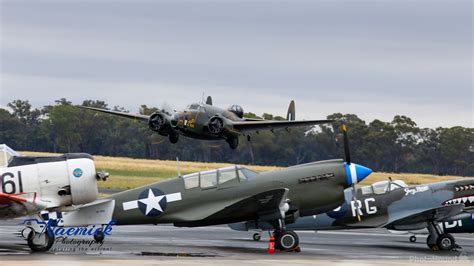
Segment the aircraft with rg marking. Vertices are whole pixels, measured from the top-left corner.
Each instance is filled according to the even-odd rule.
[[[313,215],[326,212],[344,203],[344,189],[355,185],[369,175],[373,170],[351,162],[347,136],[344,130],[344,144],[346,160],[338,159],[301,164],[275,171],[257,173],[241,166],[234,166],[190,174],[152,184],[115,194],[72,212],[63,213],[59,226],[69,226],[106,225],[112,220],[116,226],[124,225],[170,223],[178,227],[193,227],[225,224],[246,221],[255,221],[271,224],[274,231],[276,248],[283,250],[298,250],[299,244],[298,235],[286,227],[302,216]],[[104,234],[99,234],[94,237],[98,241],[103,240]]]
[[[96,172],[92,155],[81,153],[71,153],[52,157],[38,156],[22,156],[4,144],[0,144],[0,219],[9,219],[28,216],[33,220],[44,221],[44,217],[40,215],[40,211],[59,212],[74,209],[74,205],[79,205],[95,201],[98,197],[97,180],[105,180],[109,175],[104,172]],[[36,224],[26,223],[22,233],[23,237],[27,240],[28,246],[34,251],[44,251],[49,249],[54,242],[54,238],[48,228],[42,227]]]
[[[261,130],[273,130],[278,128],[282,128],[288,130],[292,127],[317,125],[334,122],[334,120],[307,120],[295,121],[295,102],[291,101],[287,114],[287,120],[269,120],[250,118],[245,118],[243,108],[237,104],[225,109],[212,105],[212,99],[209,95],[205,103],[191,103],[187,108],[182,111],[174,111],[161,109],[150,115],[137,114],[133,114],[85,106],[78,107],[146,122],[151,130],[163,136],[167,136],[172,144],[177,143],[180,135],[191,138],[206,140],[225,140],[231,149],[237,149],[239,142],[239,136],[246,135],[249,142],[251,139],[249,132],[258,132]]]
[[[410,238],[410,242],[416,242],[415,234],[428,233],[427,244],[431,250],[451,250],[459,247],[451,233],[474,233],[474,214],[469,211],[474,210],[474,178],[465,178],[460,180],[433,183],[424,185],[407,186],[402,180],[390,180],[377,182],[371,185],[364,186],[356,190],[346,189],[345,194],[345,202],[333,210],[324,214],[304,217],[299,218],[295,223],[288,225],[288,229],[295,230],[327,230],[377,228],[385,228],[392,232],[413,234]],[[229,224],[232,229],[241,231],[256,230],[271,230],[270,224],[250,222]],[[260,233],[255,233],[253,237],[255,241],[260,239]]]

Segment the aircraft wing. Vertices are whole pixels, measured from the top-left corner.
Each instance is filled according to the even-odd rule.
[[[92,110],[105,113],[119,116],[142,121],[148,122],[150,116],[146,115],[138,114],[134,114],[122,112],[114,111],[98,108],[83,106],[77,106],[84,109]]]
[[[240,214],[240,221],[254,220],[260,218],[260,219],[272,215],[279,214],[280,210],[280,205],[285,202],[289,190],[285,188],[280,188],[266,191],[237,201],[225,207],[218,211],[211,214],[204,219],[190,222],[181,222],[173,224],[176,226],[185,226],[189,227],[209,225],[230,223],[235,222],[227,217],[235,216],[236,213]],[[185,216],[189,218],[189,214]]]
[[[395,215],[384,227],[388,228],[401,227],[425,222],[429,220],[440,222],[446,219],[462,212],[464,208],[464,204],[455,204],[457,205],[442,206],[421,211],[413,212],[406,212]]]
[[[287,128],[301,126],[307,126],[323,124],[330,123],[334,122],[336,120],[311,120],[289,121],[285,120],[281,121],[277,120],[249,120],[245,121],[239,121],[233,122],[233,128],[241,131],[245,131],[268,130],[278,128]]]

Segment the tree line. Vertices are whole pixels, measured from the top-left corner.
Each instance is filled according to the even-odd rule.
[[[294,128],[290,130],[261,131],[257,134],[251,134],[251,142],[242,137],[238,150],[231,150],[224,141],[204,141],[182,137],[177,144],[170,144],[168,139],[152,132],[145,123],[81,109],[74,106],[65,99],[60,99],[49,105],[39,108],[33,108],[28,100],[15,100],[8,104],[8,110],[0,108],[0,143],[4,143],[16,150],[54,152],[85,152],[95,155],[120,156],[155,159],[176,159],[193,161],[286,166],[313,161],[337,158],[343,158],[343,145],[340,127],[342,121],[348,125],[352,161],[370,167],[376,171],[393,172],[428,173],[443,175],[474,176],[474,128],[467,128],[459,126],[448,128],[419,128],[411,118],[400,115],[395,116],[392,121],[387,122],[376,119],[367,123],[354,114],[345,114],[337,113],[328,115],[326,119],[336,119],[337,123],[312,127]],[[117,106],[110,108],[107,103],[97,100],[85,100],[82,105],[127,112],[123,107]],[[150,114],[157,109],[143,104],[140,109],[141,114]],[[261,116],[266,119],[284,119],[266,113]],[[258,117],[252,113],[246,113],[246,117]]]

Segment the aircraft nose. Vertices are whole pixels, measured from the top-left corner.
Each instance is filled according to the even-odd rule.
[[[345,167],[347,179],[347,183],[350,187],[352,184],[356,184],[360,182],[373,172],[370,168],[356,164],[352,163],[351,164],[345,163]]]

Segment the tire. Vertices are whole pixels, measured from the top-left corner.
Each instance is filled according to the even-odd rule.
[[[179,139],[179,135],[177,134],[170,134],[168,137],[170,142],[173,144],[176,144],[177,143]]]
[[[239,143],[239,138],[237,137],[230,137],[227,139],[227,143],[228,143],[230,148],[234,150],[238,147]]]
[[[437,240],[437,246],[438,246],[440,250],[442,250],[446,251],[454,249],[456,244],[455,245],[455,240],[453,236],[451,234],[447,234],[447,233],[439,236]]]
[[[93,237],[96,242],[100,243],[104,241],[105,237],[105,235],[103,231],[100,230],[96,232]]]
[[[416,236],[412,235],[414,236],[410,236],[409,240],[410,242],[415,243],[417,240]]]
[[[261,234],[260,233],[257,233],[253,234],[253,240],[256,241],[260,241],[261,239]]]
[[[43,232],[40,236],[35,235],[38,234],[32,230],[28,235],[27,240],[28,245],[30,249],[34,252],[45,252],[49,250],[52,246],[54,243],[55,239],[54,235],[51,231],[47,230],[44,234]]]
[[[297,234],[292,231],[281,231],[277,236],[275,240],[275,247],[278,247],[278,249],[285,251],[295,250],[299,245],[299,238]]]

